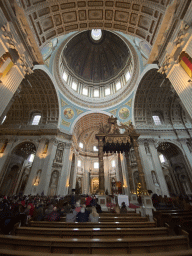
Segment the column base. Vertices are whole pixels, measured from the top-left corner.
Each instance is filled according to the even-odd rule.
[[[149,216],[149,220],[152,221],[153,219],[153,211],[151,210],[156,209],[153,206],[152,200],[151,196],[141,196],[142,200],[142,210],[141,214],[144,216],[148,215]]]

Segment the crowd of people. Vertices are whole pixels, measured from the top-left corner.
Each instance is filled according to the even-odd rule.
[[[99,222],[99,214],[102,213],[101,207],[98,203],[97,197],[93,196],[82,197],[78,198],[73,193],[71,196],[63,197],[52,197],[40,195],[34,196],[9,196],[11,197],[1,196],[0,199],[0,231],[4,234],[13,234],[16,227],[16,224],[20,226],[27,226],[31,220],[36,221],[59,221],[61,217],[66,216],[66,222]],[[114,205],[112,211],[118,213],[126,213],[127,209],[125,203],[122,203],[121,209],[118,204]]]
[[[8,197],[4,196],[0,196],[0,231],[4,234],[10,234],[14,231],[14,227],[16,223],[22,226],[27,226],[30,220],[39,221],[59,221],[61,217],[66,216],[66,222],[98,222],[99,218],[99,215],[102,211],[97,199],[95,196],[88,196],[83,197],[72,194],[71,196],[61,197],[58,196],[52,197],[42,195],[32,196],[12,196]],[[178,208],[188,210],[192,210],[192,207],[189,202],[188,198],[179,197],[175,197],[169,198],[165,196],[164,197],[153,194],[152,198],[153,204],[156,209],[159,209],[163,207],[170,208]],[[127,213],[127,208],[124,202],[123,202],[120,209],[119,204],[111,204],[107,206],[110,211],[118,214],[123,213]]]

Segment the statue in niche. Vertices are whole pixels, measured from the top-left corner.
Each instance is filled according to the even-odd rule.
[[[136,162],[136,158],[134,150],[130,151],[130,154],[131,162],[134,163]]]
[[[64,148],[64,144],[60,143],[59,143],[57,147],[56,153],[55,157],[54,162],[62,163],[63,154]]]
[[[144,144],[144,145],[146,153],[146,154],[150,153],[149,145],[146,141]]]
[[[158,186],[159,186],[159,184],[157,180],[157,177],[155,171],[152,171],[151,173],[153,181],[154,184]]]
[[[51,176],[49,190],[49,195],[52,196],[56,195],[58,182],[59,174],[59,172],[57,171],[53,171]]]
[[[55,159],[56,162],[60,162],[61,164],[62,160],[62,150],[57,150],[56,154]]]
[[[38,186],[39,184],[41,174],[41,170],[38,170],[36,174],[35,181],[34,182],[34,186]],[[28,166],[28,168],[29,168],[29,167]],[[26,169],[27,169],[27,168],[26,167]],[[26,174],[26,171],[25,172]]]

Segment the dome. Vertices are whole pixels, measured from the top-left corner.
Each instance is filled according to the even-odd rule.
[[[105,82],[113,78],[122,72],[123,70],[131,60],[131,55],[128,47],[124,41],[120,37],[115,34],[108,31],[103,31],[99,33],[96,31],[85,31],[73,37],[65,46],[63,53],[63,60],[68,68],[70,70],[80,79],[84,81],[94,83],[98,83]]]

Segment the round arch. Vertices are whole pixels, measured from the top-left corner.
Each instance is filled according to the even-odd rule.
[[[41,116],[40,125],[50,125],[54,127],[58,125],[59,117],[59,105],[57,93],[53,83],[50,78],[48,74],[42,70],[37,69],[31,74],[26,76],[23,80],[21,84],[21,89],[20,93],[16,96],[15,100],[8,112],[6,120],[3,124],[4,126],[13,124],[18,125],[30,125],[31,117],[32,113],[39,113]]]

